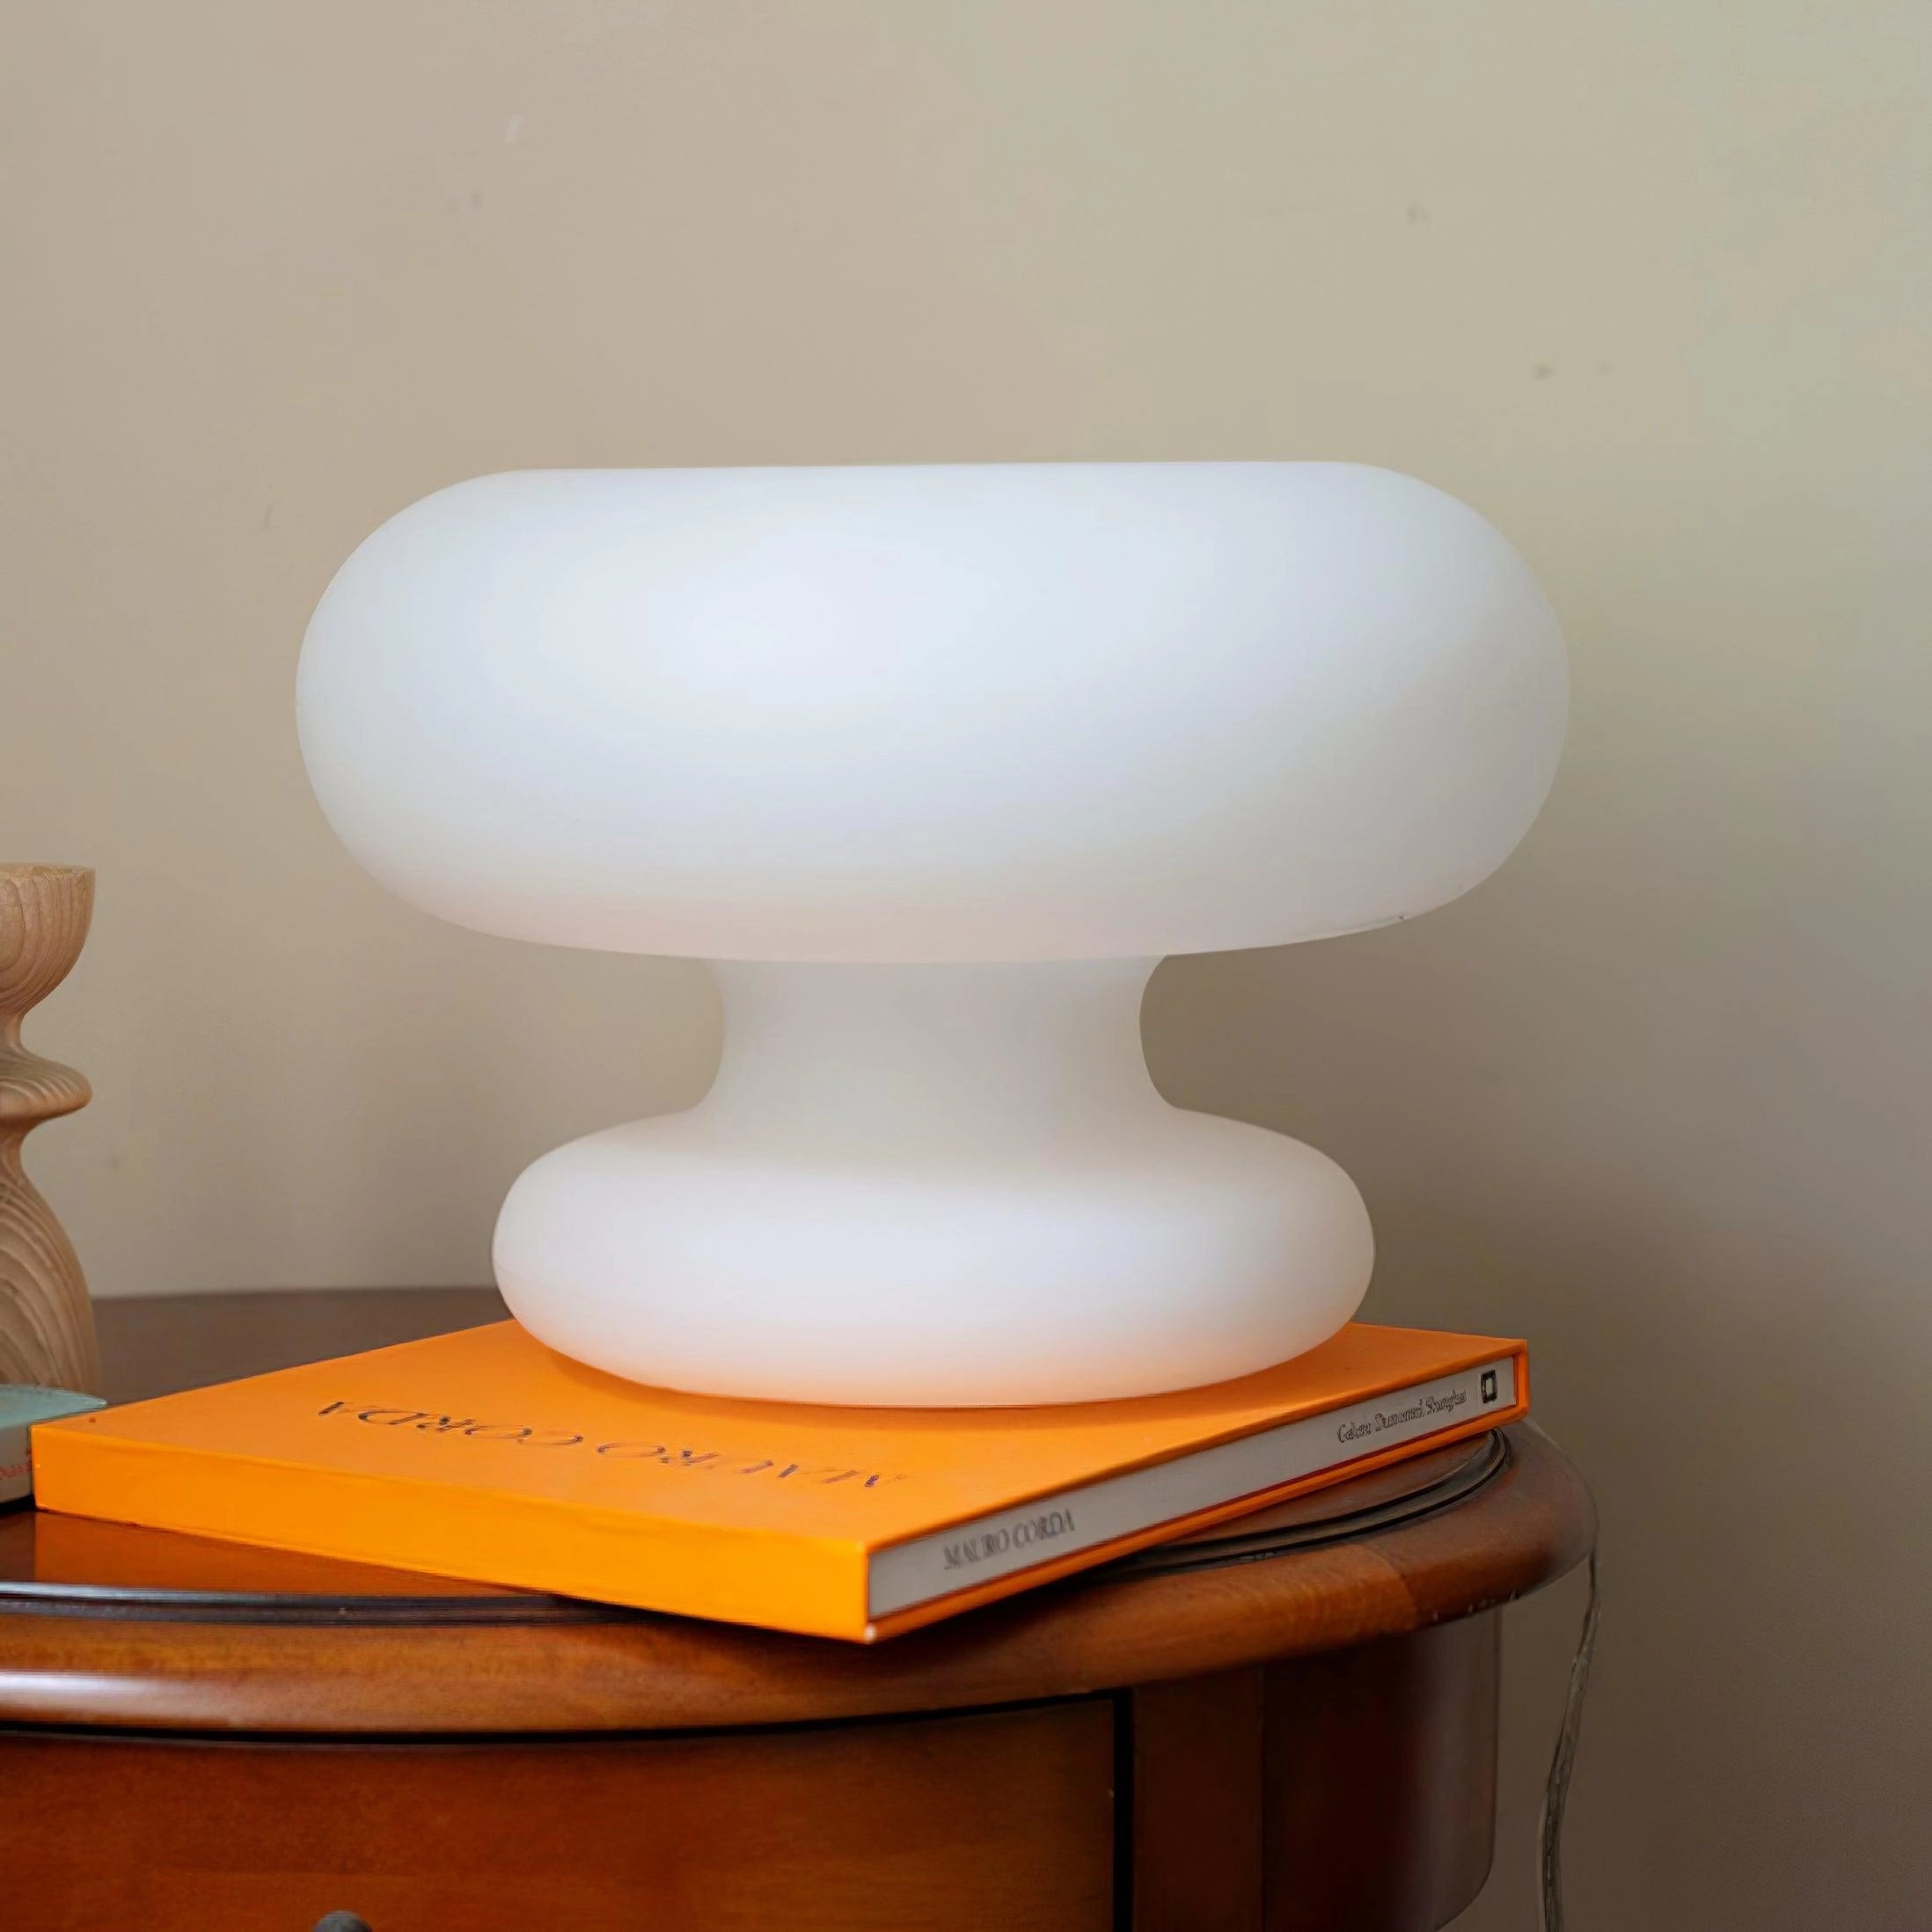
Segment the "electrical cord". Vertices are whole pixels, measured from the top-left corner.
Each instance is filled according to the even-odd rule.
[[[1600,1605],[1598,1553],[1593,1546],[1587,1564],[1588,1594],[1581,1633],[1570,1668],[1562,1716],[1546,1782],[1540,1822],[1540,1884],[1538,1922],[1540,1932],[1563,1932],[1561,1858],[1563,1820],[1598,1630]]]

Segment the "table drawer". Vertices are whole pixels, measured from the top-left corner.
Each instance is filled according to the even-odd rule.
[[[0,1861],[11,1923],[53,1932],[306,1932],[329,1911],[353,1912],[381,1932],[1101,1932],[1110,1921],[1113,1753],[1111,1707],[1097,1699],[980,1716],[610,1741],[444,1745],[210,1742],[0,1733]]]

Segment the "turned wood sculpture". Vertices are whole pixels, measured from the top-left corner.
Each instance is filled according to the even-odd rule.
[[[85,1282],[72,1247],[48,1205],[23,1172],[22,1143],[33,1126],[84,1106],[91,1094],[81,1073],[23,1048],[20,1037],[22,1016],[62,982],[77,958],[90,928],[95,877],[90,867],[0,863],[0,1382],[25,1382],[93,1392],[99,1380],[95,1331]]]

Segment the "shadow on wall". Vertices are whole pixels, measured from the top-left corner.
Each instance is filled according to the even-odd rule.
[[[1932,1548],[1915,1519],[1931,1463],[1921,1419],[1924,1308],[1908,1268],[1875,1265],[1870,1226],[1914,1224],[1910,1161],[1877,1172],[1852,1152],[1819,1172],[1816,1123],[1802,1107],[1754,1108],[1644,1018],[1522,954],[1485,900],[1504,897],[1508,882],[1423,923],[1306,948],[1172,961],[1157,974],[1143,1014],[1151,1066],[1169,1100],[1298,1134],[1341,1160],[1367,1196],[1379,1250],[1365,1318],[1526,1335],[1531,1340],[1537,1417],[1585,1469],[1601,1509],[1606,1610],[1570,1814],[1567,1887],[1579,1927],[1826,1926],[1851,1874],[1873,1925],[1914,1924],[1928,1890],[1920,1814],[1931,1763],[1921,1607],[1932,1590]],[[1548,1705],[1506,1750],[1546,1760],[1561,1695],[1554,1654],[1574,1640],[1576,1612],[1536,1609],[1536,1641],[1505,1655],[1512,1672],[1533,1674]]]

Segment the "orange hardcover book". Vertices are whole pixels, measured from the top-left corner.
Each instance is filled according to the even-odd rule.
[[[40,1424],[32,1432],[36,1498],[48,1510],[663,1611],[867,1642],[1521,1416],[1528,1406],[1526,1354],[1511,1340],[1353,1323],[1312,1353],[1237,1381],[1137,1400],[1013,1410],[821,1409],[695,1396],[629,1384],[569,1361],[506,1322]]]

